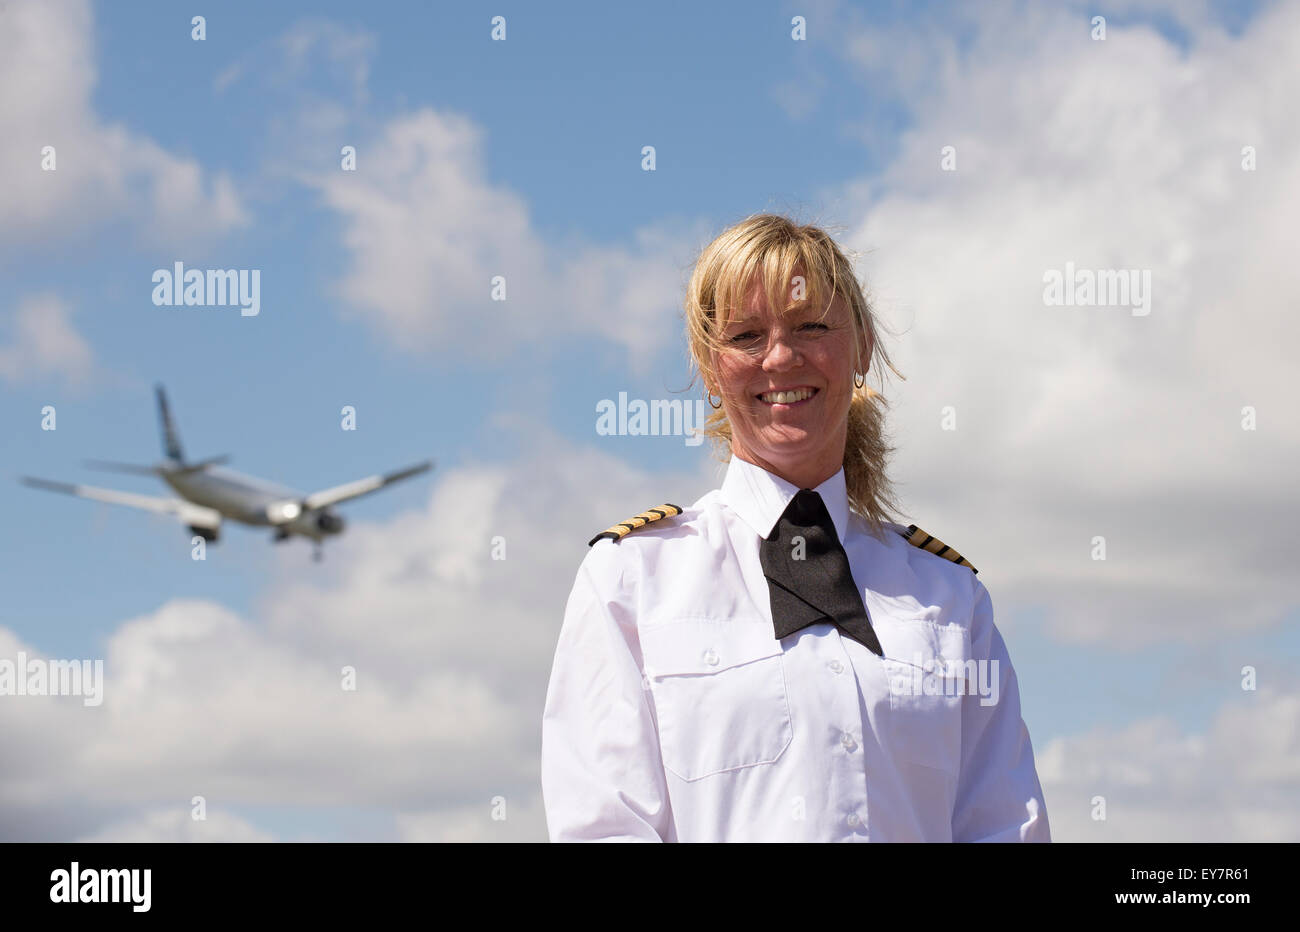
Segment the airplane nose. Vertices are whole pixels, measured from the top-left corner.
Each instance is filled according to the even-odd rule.
[[[317,527],[322,533],[331,534],[336,534],[342,532],[345,526],[344,518],[329,512],[322,512],[317,515],[316,520]]]

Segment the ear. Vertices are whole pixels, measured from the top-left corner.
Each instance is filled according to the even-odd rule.
[[[701,372],[701,376],[703,380],[706,390],[710,394],[722,395],[717,385],[712,383],[707,375]],[[717,374],[719,362],[717,350],[711,347],[708,349],[709,355],[709,362],[713,372]]]
[[[713,385],[708,377],[701,371],[700,373],[701,379],[707,395],[714,395],[719,393],[716,390],[716,386]]]
[[[858,344],[859,356],[860,363],[862,367],[861,371],[865,374],[868,371],[874,349],[874,339],[869,328],[865,326],[860,328],[860,336]]]

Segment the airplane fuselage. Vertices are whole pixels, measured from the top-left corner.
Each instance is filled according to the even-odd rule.
[[[164,467],[160,470],[162,479],[185,500],[219,511],[227,519],[253,526],[276,526],[286,534],[298,534],[318,541],[343,530],[344,520],[330,509],[305,510],[290,522],[272,520],[271,507],[302,500],[303,494],[285,486],[216,466],[201,470],[171,469]]]

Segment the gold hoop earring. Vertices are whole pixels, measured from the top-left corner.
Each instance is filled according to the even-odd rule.
[[[856,388],[861,389],[865,382],[865,375],[861,373],[855,373],[854,382]]]
[[[720,409],[722,406],[722,399],[720,395],[718,401],[716,404],[713,401],[713,393],[709,392],[707,395],[708,403],[715,409]]]

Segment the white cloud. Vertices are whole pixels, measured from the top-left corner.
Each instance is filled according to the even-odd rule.
[[[217,811],[208,812],[203,820],[193,820],[189,806],[178,806],[178,808],[151,810],[136,818],[112,824],[76,841],[88,843],[169,843],[200,842],[245,843],[268,842],[276,840],[272,835],[257,828],[247,821],[228,813]]]
[[[369,108],[368,67],[378,44],[375,37],[321,19],[302,20],[222,70],[215,81],[219,93],[257,73],[260,92],[273,95],[282,113],[268,130],[276,155],[266,163],[269,173],[286,175],[318,192],[322,203],[338,216],[347,261],[332,285],[344,306],[401,349],[491,357],[529,345],[583,336],[605,339],[634,350],[631,366],[649,365],[649,352],[679,336],[680,322],[675,319],[692,232],[653,227],[634,231],[628,246],[574,239],[564,242],[548,240],[534,225],[526,197],[486,177],[486,135],[479,123],[462,113],[426,107],[379,121]],[[356,171],[341,169],[340,142],[356,148]],[[506,301],[490,300],[497,275],[506,281]]]
[[[208,178],[196,161],[173,155],[148,138],[102,120],[91,106],[96,73],[91,9],[86,2],[44,3],[39,0],[8,0],[0,16],[0,123],[5,129],[5,146],[0,151],[0,219],[0,240],[27,240],[64,234],[120,215],[132,218],[146,235],[171,243],[176,236],[201,236],[226,230],[246,222],[245,212],[230,180],[222,173]],[[47,146],[55,148],[56,171],[42,171],[42,151]]]
[[[690,249],[688,238],[664,229],[638,229],[633,247],[579,242],[564,244],[547,242],[533,225],[524,198],[484,177],[484,133],[470,118],[454,113],[426,109],[391,120],[376,139],[358,146],[356,173],[337,170],[305,179],[342,218],[344,242],[352,260],[339,285],[341,297],[400,345],[425,349],[442,343],[479,354],[517,346],[528,340],[578,334],[603,338],[633,351],[634,365],[647,360],[647,351],[667,345],[681,327],[676,315]],[[507,301],[491,301],[494,277],[505,277]]]
[[[72,324],[65,303],[54,294],[40,294],[27,297],[20,301],[11,318],[0,331],[0,378],[11,383],[17,383],[35,377],[58,377],[75,386],[85,384],[91,376],[93,368],[93,354],[89,345]]]
[[[1201,641],[1276,623],[1296,601],[1284,560],[1291,532],[1275,515],[1298,505],[1294,476],[1300,457],[1300,418],[1294,417],[1292,346],[1300,341],[1300,321],[1286,297],[1300,291],[1300,265],[1291,260],[1290,231],[1300,200],[1300,178],[1287,154],[1300,147],[1300,129],[1290,105],[1300,91],[1300,7],[1276,4],[1234,39],[1191,10],[1184,18],[1192,43],[1184,51],[1155,30],[1112,15],[1105,42],[1093,42],[1080,11],[1010,4],[971,13],[968,47],[920,26],[850,33],[845,45],[879,94],[895,90],[910,105],[912,122],[884,176],[848,186],[846,197],[860,220],[848,242],[868,255],[861,268],[889,318],[910,330],[892,347],[908,382],[890,387],[904,496],[913,520],[970,557],[1002,605],[1042,606],[1057,637],[1131,647],[1171,638]],[[1070,262],[1078,268],[1148,269],[1153,274],[1151,313],[1137,317],[1124,307],[1045,307],[1043,275]],[[1259,170],[1241,171],[1241,148],[1257,147]],[[957,171],[940,171],[941,149],[956,147]],[[1107,561],[1091,559],[1093,536],[1106,537]],[[944,407],[956,408],[957,431],[939,429]],[[1240,428],[1245,406],[1257,409],[1258,430]]]
[[[1185,734],[1165,716],[1147,718],[1120,729],[1104,728],[1050,742],[1035,757],[1055,841],[1148,842],[1227,842],[1300,841],[1300,693],[1263,689],[1222,705],[1205,734]],[[1095,818],[1097,796],[1104,798],[1105,820]]]
[[[453,843],[495,841],[504,842],[534,842],[547,840],[548,835],[541,793],[517,798],[491,797],[471,805],[455,809],[399,814],[396,820],[401,841],[419,843]]]
[[[374,35],[326,20],[318,19],[306,19],[296,23],[275,41],[281,54],[279,65],[283,79],[300,78],[315,61],[323,61],[333,78],[349,89],[357,102],[366,99],[370,60],[377,45]]]
[[[371,58],[377,45],[375,35],[326,20],[309,18],[294,23],[285,33],[255,43],[217,73],[213,81],[214,94],[221,95],[246,80],[259,105],[275,115],[264,131],[278,157],[265,166],[274,176],[293,175],[298,169],[285,167],[317,164],[323,153],[337,152],[340,134],[348,135],[350,120],[365,113],[369,103],[368,81]]]
[[[557,236],[536,226],[524,195],[487,177],[486,147],[492,143],[479,123],[461,112],[425,107],[382,119],[370,104],[368,69],[378,45],[375,36],[320,19],[307,19],[223,68],[214,80],[218,94],[257,74],[259,92],[276,101],[278,117],[266,128],[273,156],[264,166],[270,175],[291,178],[317,192],[322,203],[337,215],[347,260],[332,284],[344,306],[401,349],[490,359],[529,346],[547,351],[577,338],[605,340],[628,350],[627,364],[639,373],[649,370],[654,352],[681,338],[680,305],[689,263],[708,232],[701,223],[670,221],[629,230],[624,242],[593,241],[578,235]],[[342,144],[356,148],[356,171],[341,168]],[[506,301],[491,300],[496,276],[506,280]]]

